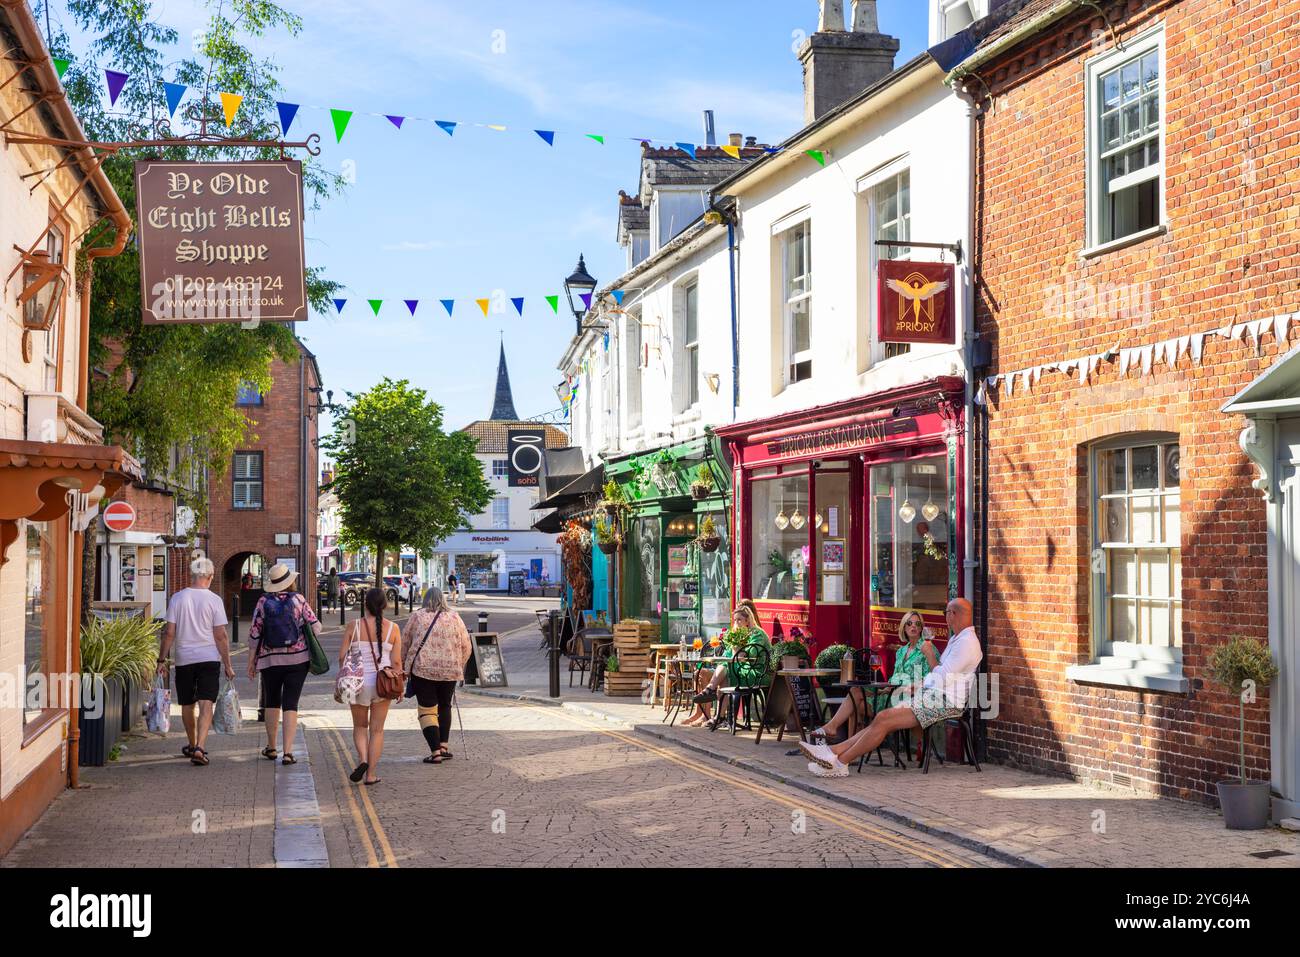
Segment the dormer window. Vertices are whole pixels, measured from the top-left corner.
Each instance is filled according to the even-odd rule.
[[[989,0],[931,0],[931,45],[939,43],[955,35],[988,13]]]

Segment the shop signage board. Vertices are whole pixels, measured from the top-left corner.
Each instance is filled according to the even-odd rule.
[[[508,466],[508,487],[538,488],[543,470],[546,432],[540,428],[510,428],[507,432]]]
[[[955,331],[955,269],[953,264],[889,260],[879,262],[878,281],[878,337],[881,342],[953,344]]]
[[[110,531],[119,532],[126,532],[132,528],[136,520],[136,511],[132,505],[123,501],[111,502],[105,509],[103,515],[103,523]]]
[[[310,316],[305,288],[302,165],[300,161],[172,162],[149,160],[135,163],[143,320],[144,324],[190,323],[207,324],[306,320]]]
[[[476,668],[477,684],[481,687],[507,687],[507,679],[497,633],[474,633],[472,637],[473,651],[473,660]]]

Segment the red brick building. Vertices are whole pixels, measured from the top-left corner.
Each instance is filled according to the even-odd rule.
[[[1238,697],[1211,683],[1206,662],[1214,647],[1237,635],[1270,641],[1266,506],[1253,482],[1259,474],[1238,444],[1244,420],[1220,409],[1300,338],[1290,315],[1300,301],[1300,98],[1293,70],[1300,57],[1300,4],[1286,0],[1106,0],[1087,6],[1067,0],[1010,0],[977,27],[977,45],[949,77],[978,104],[975,244],[978,329],[994,345],[987,389],[987,664],[1000,679],[1000,714],[987,724],[989,751],[1003,762],[1212,803],[1216,782],[1236,772]],[[1294,708],[1278,689],[1294,689],[1294,657],[1272,690],[1274,751],[1270,749],[1269,694],[1248,709],[1246,757],[1251,778],[1266,779],[1295,758]],[[1287,653],[1273,630],[1274,657]]]
[[[263,395],[251,389],[241,393],[238,402],[250,419],[249,435],[236,450],[226,472],[209,478],[209,555],[216,567],[215,586],[227,600],[239,591],[241,579],[246,573],[255,576],[249,599],[260,597],[261,573],[279,561],[299,570],[298,589],[315,600],[316,531],[319,493],[317,463],[318,408],[321,377],[315,356],[298,341],[298,360],[272,363],[273,386]],[[251,613],[251,603],[243,612]]]

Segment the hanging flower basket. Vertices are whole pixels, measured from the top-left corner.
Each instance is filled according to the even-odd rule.
[[[597,543],[599,550],[606,555],[610,555],[615,553],[619,543],[615,540],[609,541],[601,541]]]
[[[618,516],[620,508],[620,504],[607,502],[604,506],[606,514],[612,519]]]
[[[717,535],[703,537],[697,539],[700,549],[708,554],[714,552],[720,547],[721,538]]]
[[[708,498],[712,491],[712,487],[701,484],[692,484],[690,488],[691,494],[694,500],[701,501]]]

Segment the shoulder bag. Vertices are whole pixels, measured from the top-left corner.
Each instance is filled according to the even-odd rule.
[[[388,700],[401,700],[405,691],[406,681],[405,673],[390,666],[381,668],[378,650],[382,643],[379,639],[370,645],[376,668],[376,692],[379,697]]]
[[[431,632],[441,615],[441,609],[435,615],[420,643],[415,649],[411,655],[408,662],[410,670],[407,679],[404,696],[406,698],[414,697],[415,693],[413,686],[414,668],[420,652],[427,641]]]

